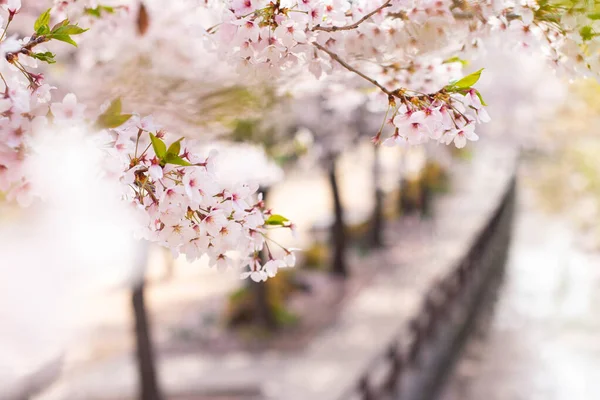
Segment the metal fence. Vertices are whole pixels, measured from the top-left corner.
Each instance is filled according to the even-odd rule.
[[[424,300],[419,313],[409,324],[410,337],[408,341],[399,335],[374,361],[364,373],[356,386],[338,400],[430,400],[434,398],[458,355],[461,348],[484,304],[488,303],[493,299],[501,281],[508,254],[516,195],[516,178],[512,178],[499,205],[463,259],[453,268],[451,273],[439,281],[433,286]]]

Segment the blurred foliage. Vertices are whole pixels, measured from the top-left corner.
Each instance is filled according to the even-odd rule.
[[[269,119],[268,116],[261,118],[245,118],[238,119],[232,122],[229,137],[233,142],[250,142],[262,145],[267,155],[275,162],[281,166],[288,165],[298,160],[300,156],[304,155],[308,149],[304,145],[294,138],[294,127],[286,126],[283,124],[270,124],[264,121]]]
[[[178,129],[182,135],[192,138],[207,135],[220,135],[227,134],[238,119],[254,118],[273,102],[272,90],[266,87],[236,85],[224,86],[218,82],[212,83],[204,79],[193,79],[186,77],[171,76],[158,73],[152,66],[152,61],[146,56],[140,55],[113,71],[107,66],[101,66],[104,83],[94,93],[94,99],[87,99],[91,102],[121,97],[127,110],[134,109],[142,115],[152,114],[157,121],[163,122],[168,130]]]
[[[295,275],[295,270],[280,270],[274,278],[271,278],[260,284],[265,286],[267,293],[267,303],[278,327],[283,327],[296,324],[298,321],[298,317],[289,311],[285,306],[286,302],[292,293],[298,289],[294,279]],[[252,326],[256,320],[257,310],[257,306],[252,289],[249,285],[244,285],[232,293],[231,293],[228,299],[225,315],[225,321],[228,327],[245,327]]]
[[[454,146],[449,146],[449,150],[453,158],[460,160],[470,161],[473,157],[473,152],[472,148],[468,147],[469,146],[462,148],[457,148]]]
[[[434,161],[428,161],[418,176],[414,177],[409,177],[402,180],[401,188],[398,198],[398,206],[401,214],[410,213],[419,211],[426,215],[430,215],[430,205],[432,198],[435,194],[446,193],[449,189],[449,178],[447,173],[440,164]]]
[[[420,177],[416,178],[407,178],[402,180],[401,187],[399,194],[399,209],[402,214],[411,213],[421,209],[423,200],[422,197],[422,187]]]
[[[549,212],[560,213],[577,225],[584,236],[587,246],[600,249],[600,227],[598,223],[600,216],[600,161],[597,156],[600,152],[600,139],[596,128],[600,122],[600,84],[592,79],[574,82],[570,87],[569,101],[560,108],[551,122],[546,126],[537,151],[527,155],[529,160],[525,182],[534,189],[538,206]]]
[[[424,186],[434,193],[446,193],[449,189],[449,177],[447,173],[443,167],[438,163],[434,161],[430,161],[426,163],[426,164],[422,172],[421,179]]]
[[[346,232],[348,236],[350,244],[361,248],[365,246],[370,232],[371,223],[370,219],[359,223],[348,225],[346,228]]]
[[[315,242],[309,247],[303,251],[303,256],[304,260],[301,267],[313,270],[319,270],[323,271],[327,270],[328,266],[329,254],[329,247],[324,243],[319,242]]]

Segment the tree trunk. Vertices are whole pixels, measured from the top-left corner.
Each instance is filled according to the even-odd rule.
[[[276,329],[277,327],[275,316],[272,308],[269,303],[268,292],[269,289],[268,282],[255,282],[248,278],[249,289],[252,293],[252,297],[255,303],[256,315],[256,323],[261,327],[267,330],[272,331]],[[263,200],[266,205],[268,193],[268,188],[261,187],[260,190],[263,194]],[[268,256],[265,248],[261,253],[261,257],[263,264],[268,261]]]
[[[423,218],[427,218],[431,217],[432,209],[432,200],[433,194],[429,187],[429,183],[422,180],[421,185],[421,215]]]
[[[347,245],[347,241],[344,223],[343,208],[336,173],[336,157],[331,160],[328,174],[331,187],[334,205],[334,222],[331,228],[331,241],[333,246],[332,267],[332,274],[343,277],[348,277],[348,270],[345,255],[345,250]]]
[[[407,157],[406,150],[403,150],[400,158],[399,169],[399,173],[398,186],[399,184],[398,193],[397,210],[399,215],[403,215],[406,210],[405,193],[407,188],[405,174],[406,176],[407,164]]]
[[[383,204],[383,199],[384,195],[381,186],[381,175],[380,152],[380,146],[376,145],[373,146],[374,152],[373,170],[374,204],[373,214],[371,219],[370,246],[373,248],[379,248],[383,246],[383,233],[384,227]]]
[[[137,358],[139,389],[140,400],[162,400],[163,398],[160,392],[157,379],[155,359],[151,338],[148,316],[144,296],[144,278],[148,253],[147,248],[145,245],[143,249],[144,254],[141,258],[139,267],[142,269],[141,280],[134,286],[132,294],[132,300],[135,322],[135,326],[136,348]]]

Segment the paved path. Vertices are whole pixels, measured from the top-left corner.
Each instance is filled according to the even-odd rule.
[[[526,189],[522,191],[512,251],[505,283],[493,313],[488,315],[488,323],[483,323],[467,346],[440,400],[600,400],[600,257],[579,250],[575,231],[559,218],[541,214],[533,209]]]

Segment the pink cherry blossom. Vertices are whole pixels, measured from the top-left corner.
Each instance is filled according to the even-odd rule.
[[[78,119],[82,119],[85,108],[85,105],[81,104],[78,104],[75,94],[69,92],[63,99],[61,103],[53,103],[50,107],[51,112],[55,118],[61,120]]]

